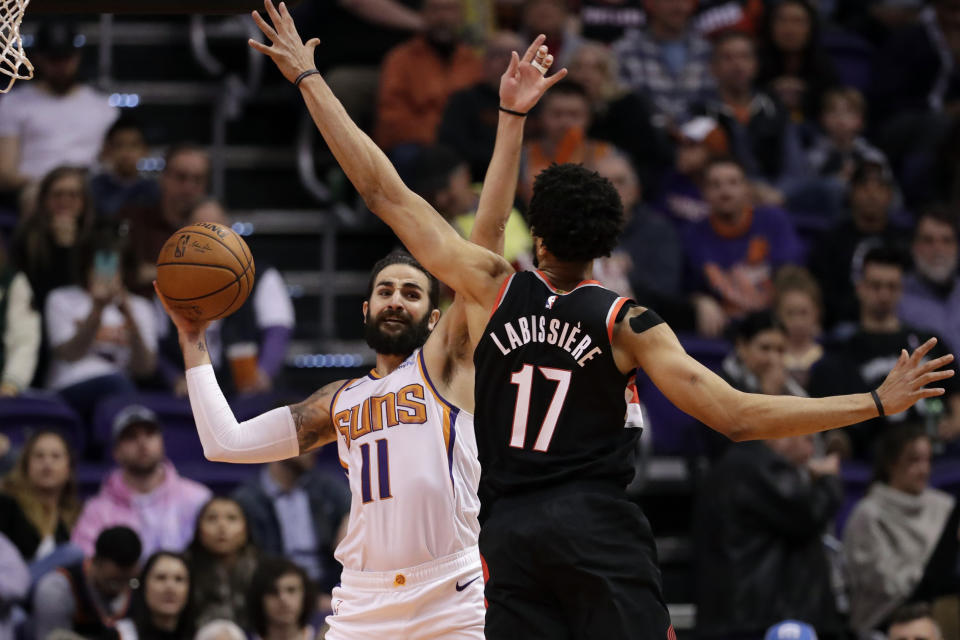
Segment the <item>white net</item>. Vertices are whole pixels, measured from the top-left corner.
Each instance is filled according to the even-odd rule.
[[[0,93],[5,93],[9,91],[17,80],[27,80],[33,77],[34,70],[24,51],[22,39],[20,33],[20,27],[26,7],[30,0],[0,0],[0,58],[0,73],[8,78],[5,88],[2,83],[4,78],[0,77]]]

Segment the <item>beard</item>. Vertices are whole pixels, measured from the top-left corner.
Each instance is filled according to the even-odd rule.
[[[145,477],[153,474],[162,463],[163,459],[157,459],[153,460],[128,462],[124,467],[124,470],[132,476],[141,477]]]
[[[364,327],[364,337],[366,342],[377,354],[407,356],[425,343],[431,331],[429,327],[430,314],[426,313],[419,322],[413,322],[410,316],[404,312],[396,312],[384,311],[376,319],[372,318],[368,310]],[[407,323],[403,330],[397,333],[388,333],[382,329],[382,325],[385,320],[398,319]]]

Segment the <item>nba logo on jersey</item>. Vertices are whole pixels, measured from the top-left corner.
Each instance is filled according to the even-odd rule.
[[[545,308],[549,309],[553,309],[552,308],[557,299],[557,295],[551,295],[547,300],[545,306]]]

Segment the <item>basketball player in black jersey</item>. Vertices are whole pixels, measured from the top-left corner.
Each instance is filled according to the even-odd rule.
[[[537,176],[529,213],[539,271],[516,273],[501,256],[466,241],[427,203],[405,187],[384,153],[354,124],[318,73],[303,78],[301,91],[320,132],[369,208],[388,224],[423,265],[457,292],[466,304],[469,348],[474,348],[477,440],[482,471],[480,490],[483,503],[480,547],[488,567],[486,637],[492,639],[584,638],[661,640],[675,637],[662,599],[653,538],[645,516],[625,495],[636,431],[624,429],[625,389],[629,374],[641,367],[675,405],[733,440],[776,438],[833,429],[908,408],[922,398],[941,395],[944,390],[925,386],[951,376],[952,355],[924,362],[934,340],[901,357],[881,386],[872,393],[817,399],[742,393],[685,353],[672,331],[655,313],[620,297],[589,279],[593,259],[609,254],[617,242],[623,211],[615,188],[598,174],[575,165],[554,165]],[[279,13],[265,0],[277,29],[267,31],[273,46],[251,45],[270,56],[291,81],[313,68],[314,39],[304,45],[285,9]]]

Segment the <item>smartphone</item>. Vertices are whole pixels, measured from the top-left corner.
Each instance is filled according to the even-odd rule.
[[[118,274],[119,268],[119,255],[116,251],[98,250],[94,256],[94,270],[96,277],[105,280],[112,280]]]

